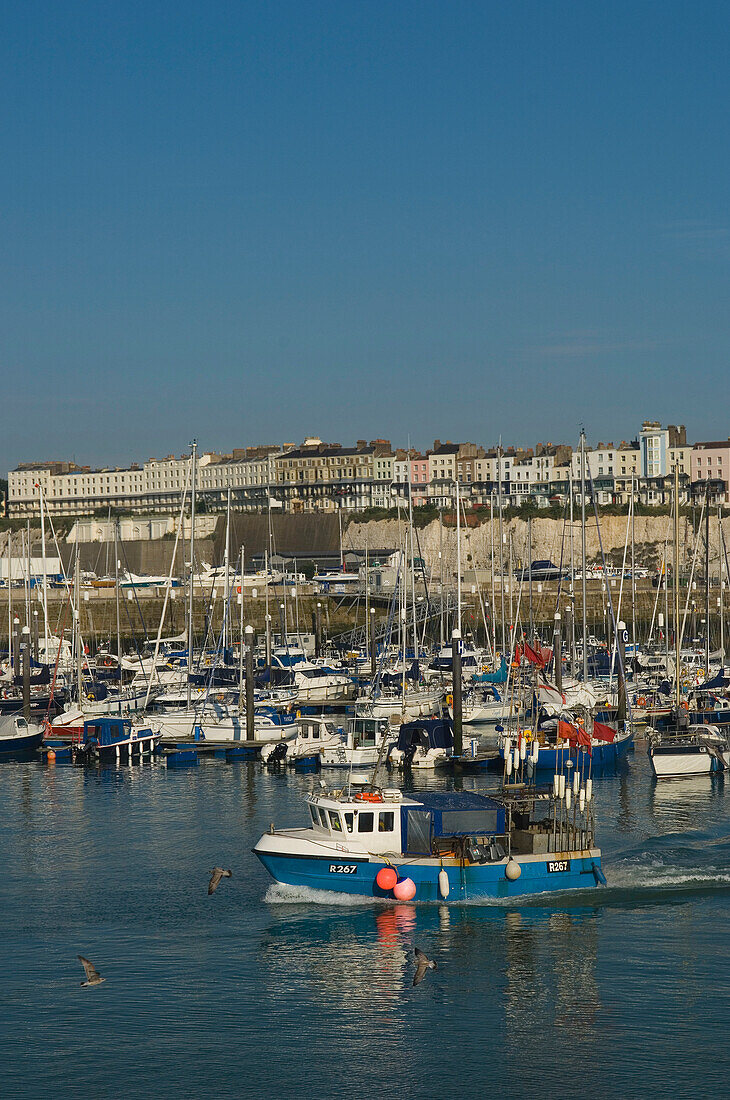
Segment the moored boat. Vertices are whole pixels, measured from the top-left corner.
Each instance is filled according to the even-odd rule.
[[[29,722],[21,715],[1,715],[0,720],[0,762],[30,760],[34,758],[40,748],[43,737],[43,728],[41,724]]]

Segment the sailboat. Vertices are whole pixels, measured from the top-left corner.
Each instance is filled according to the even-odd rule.
[[[688,712],[688,703],[682,698],[681,667],[682,626],[680,620],[679,529],[679,492],[678,465],[674,467],[674,625],[675,647],[674,676],[675,697],[672,717],[662,729],[652,731],[648,738],[648,754],[654,776],[658,779],[704,774],[724,770],[730,763],[730,746],[717,725],[692,724]],[[709,614],[707,620],[707,645],[709,650]],[[706,562],[706,573],[709,578],[709,562]],[[705,500],[705,507],[709,508],[709,499]]]

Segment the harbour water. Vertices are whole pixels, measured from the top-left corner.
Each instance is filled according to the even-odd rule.
[[[654,785],[640,748],[621,774],[596,782],[597,816],[608,887],[585,894],[466,906],[384,904],[338,896],[316,897],[273,885],[249,849],[270,823],[304,823],[302,796],[319,778],[263,771],[259,764],[205,763],[190,771],[169,771],[160,766],[93,770],[6,764],[0,773],[0,883],[2,1006],[0,1017],[0,1090],[6,1098],[67,1097],[349,1097],[355,1095],[478,1097],[497,1091],[504,1097],[689,1097],[726,1093],[730,1062],[726,1038],[728,991],[727,907],[730,900],[730,780],[706,777]],[[437,960],[438,970],[413,989],[413,949],[416,944]],[[107,981],[96,989],[82,989],[78,953],[89,957]],[[216,865],[233,869],[212,897],[206,895],[209,872]],[[484,787],[484,779],[464,779],[464,785]]]

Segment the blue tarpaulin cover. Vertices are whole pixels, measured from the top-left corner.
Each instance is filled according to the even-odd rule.
[[[485,673],[474,676],[473,683],[481,683],[502,684],[506,682],[508,677],[508,665],[506,657],[502,657],[501,667],[493,673]]]
[[[439,718],[425,718],[402,724],[400,728],[397,744],[397,748],[405,752],[414,744],[420,745],[428,743],[428,748],[451,748],[453,744],[453,729],[451,720]]]
[[[504,806],[492,799],[476,792],[416,791],[409,793],[409,797],[418,802],[418,806],[401,806],[401,823],[404,852],[426,854],[430,852],[430,838],[437,837],[484,835],[504,835],[506,814]]]

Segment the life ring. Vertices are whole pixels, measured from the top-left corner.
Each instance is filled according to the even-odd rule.
[[[90,701],[95,701],[95,693],[91,692],[87,694],[87,700]]]
[[[216,696],[216,701],[219,702],[224,702],[226,697],[224,692],[219,692]]]
[[[688,711],[689,709],[689,705],[687,701],[686,700],[681,702],[680,707]]]
[[[647,702],[646,697],[642,696],[638,696],[636,700],[636,706],[642,708],[646,706]]]
[[[446,705],[449,706],[453,706],[453,694],[450,693],[446,695]]]
[[[533,740],[533,735],[531,730],[528,729],[524,731],[523,735],[527,744],[531,743]]]
[[[295,713],[297,719],[300,719],[301,717],[301,710],[299,709],[297,709]]]
[[[383,800],[382,795],[376,792],[361,792],[356,795],[354,800],[357,801],[375,803],[381,803]]]

